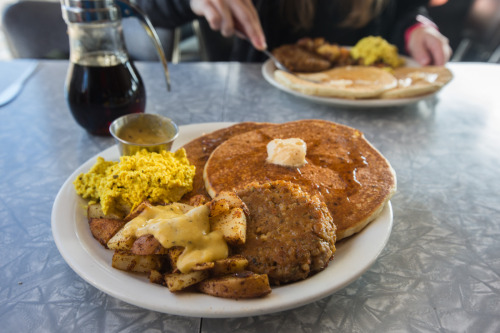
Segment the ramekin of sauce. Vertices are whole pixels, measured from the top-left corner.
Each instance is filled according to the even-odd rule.
[[[159,152],[163,150],[170,150],[174,141],[177,137],[179,132],[178,127],[171,119],[157,114],[140,113],[136,113],[123,116],[113,121],[109,128],[111,134],[117,142],[119,150],[121,155],[133,155],[138,151],[142,149],[152,152]]]

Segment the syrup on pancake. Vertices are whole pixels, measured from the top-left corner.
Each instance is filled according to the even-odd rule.
[[[395,191],[396,187],[396,179],[394,171],[388,162],[364,137],[361,132],[349,127],[322,120],[304,120],[271,126],[267,126],[232,137],[216,148],[205,165],[204,174],[205,186],[211,196],[223,190],[240,190],[252,182],[266,182],[276,180],[290,181],[300,186],[311,195],[316,195],[326,203],[337,227],[337,239],[345,238],[359,231],[376,218]],[[300,168],[290,168],[272,164],[266,162],[267,155],[266,144],[274,138],[300,138],[307,143],[307,164]]]
[[[244,122],[203,135],[198,138],[193,140],[182,147],[186,152],[188,160],[196,167],[195,175],[193,179],[193,190],[182,197],[182,202],[188,202],[197,196],[206,197],[207,201],[211,198],[206,191],[203,178],[203,170],[206,162],[213,151],[222,143],[231,137],[253,130],[264,127],[274,125],[270,123]]]

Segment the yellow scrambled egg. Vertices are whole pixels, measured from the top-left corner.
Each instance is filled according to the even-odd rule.
[[[367,66],[379,63],[383,63],[393,68],[396,68],[404,65],[404,59],[399,56],[397,47],[389,43],[381,37],[369,36],[360,40],[349,52],[354,60],[362,59],[362,64]]]
[[[106,214],[112,213],[122,215],[126,214],[141,202],[147,200],[154,204],[174,202],[179,200],[184,194],[192,190],[193,179],[195,172],[195,167],[189,163],[184,149],[180,149],[174,153],[166,151],[158,153],[153,153],[142,150],[131,156],[122,156],[119,162],[105,161],[102,157],[98,157],[96,164],[86,173],[80,174],[74,182],[76,192],[84,198],[94,202],[100,202],[102,210]]]

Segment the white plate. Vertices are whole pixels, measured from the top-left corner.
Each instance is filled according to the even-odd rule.
[[[422,100],[430,98],[436,94],[437,92],[421,96],[409,98],[391,99],[361,99],[355,100],[330,97],[324,97],[309,95],[293,90],[276,81],[274,77],[274,72],[276,68],[274,64],[271,60],[267,60],[262,67],[262,73],[265,79],[271,84],[281,90],[293,95],[313,102],[335,106],[362,108],[372,108],[391,107],[402,106],[412,104]],[[409,58],[405,58],[408,66],[411,67],[416,67],[420,66],[416,62]]]
[[[303,281],[284,286],[274,287],[272,293],[263,298],[248,300],[234,300],[218,298],[193,292],[176,294],[170,293],[166,287],[150,283],[146,275],[119,271],[111,267],[112,251],[104,249],[92,236],[89,229],[84,206],[86,202],[76,194],[72,182],[80,173],[85,172],[95,163],[97,156],[94,156],[78,168],[64,183],[55,200],[52,211],[52,231],[57,248],[70,267],[81,277],[89,283],[104,292],[123,301],[143,308],[166,313],[185,316],[222,318],[260,315],[294,308],[323,298],[348,285],[364,273],[375,261],[387,243],[391,232],[393,221],[392,209],[390,203],[384,209],[381,215],[361,232],[350,238],[338,243],[335,258],[325,270]],[[174,145],[174,150],[200,135],[231,125],[231,123],[207,123],[180,126],[180,134]],[[98,154],[107,160],[118,160],[119,156],[117,147],[113,146]]]

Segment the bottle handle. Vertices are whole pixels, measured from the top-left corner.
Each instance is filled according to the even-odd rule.
[[[164,68],[165,75],[167,87],[167,90],[170,91],[171,89],[170,77],[165,54],[159,38],[154,28],[149,19],[143,11],[137,6],[126,1],[120,0],[115,0],[116,5],[119,7],[122,15],[122,17],[133,17],[138,18],[147,33],[153,41],[157,52]]]

